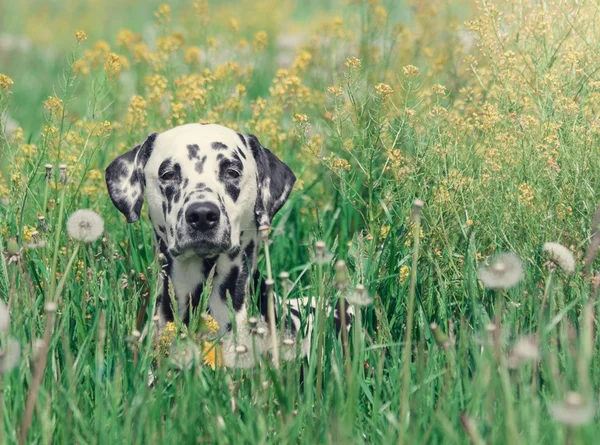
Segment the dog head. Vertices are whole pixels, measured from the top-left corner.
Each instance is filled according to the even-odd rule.
[[[287,199],[295,181],[295,176],[288,167],[267,149],[252,135],[242,135],[228,128],[218,125],[186,124],[158,134],[152,134],[141,144],[115,159],[106,170],[106,181],[110,197],[117,209],[123,213],[129,222],[138,221],[145,195],[151,220],[157,237],[172,257],[209,256],[239,251],[241,237],[244,231],[255,231],[259,225],[268,224]]]

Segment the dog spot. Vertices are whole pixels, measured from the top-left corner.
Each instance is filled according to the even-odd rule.
[[[240,270],[238,266],[233,266],[230,270],[224,281],[220,284],[219,293],[222,301],[227,302],[227,292],[230,295],[234,311],[239,311],[243,304],[245,290],[243,284],[240,287],[239,282],[240,274]]]
[[[196,144],[191,144],[187,145],[188,154],[188,158],[189,160],[198,159],[199,155],[198,157],[199,146]]]
[[[228,255],[231,260],[235,259],[240,252],[241,251],[241,247],[239,246],[234,246],[236,247],[232,248]]]
[[[253,240],[250,240],[246,247],[244,249],[244,254],[246,263],[252,266],[254,258],[254,256],[255,244]]]
[[[228,146],[224,144],[221,142],[216,141],[211,144],[211,148],[215,150],[221,150],[228,149]]]
[[[222,160],[224,157],[225,156],[221,153],[219,153],[216,158],[218,160]]]
[[[237,185],[233,184],[227,184],[225,187],[226,193],[231,197],[234,202],[236,203],[240,193],[240,189]]]
[[[243,159],[247,159],[245,154],[239,147],[235,147],[237,148],[237,152]]]
[[[191,294],[191,308],[195,309],[198,305],[204,288],[204,283],[199,283]],[[184,316],[183,321],[186,325],[189,324],[190,314],[190,306],[188,305]]]
[[[202,174],[204,169],[204,165],[206,161],[207,158],[206,154],[200,161],[196,162],[195,166],[195,170],[198,174]]]

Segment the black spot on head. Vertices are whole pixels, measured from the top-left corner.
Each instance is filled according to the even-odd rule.
[[[225,186],[226,193],[231,197],[234,202],[236,202],[240,193],[240,189],[241,175],[236,178],[229,176],[228,171],[231,169],[241,172],[243,171],[243,164],[240,158],[235,152],[232,160],[226,159],[222,160],[219,165],[219,180],[226,185]]]
[[[247,159],[245,154],[238,146],[236,152],[244,159]]]
[[[199,155],[198,157],[199,146],[196,144],[189,144],[188,146],[187,144],[188,154],[188,158],[189,160],[198,159]]]
[[[233,184],[226,184],[225,189],[227,194],[231,197],[234,202],[237,202],[240,193],[240,189],[237,185]]]
[[[218,141],[211,143],[211,148],[215,149],[216,150],[223,150],[228,148],[228,146],[220,142],[216,142]]]
[[[224,158],[224,155],[221,153],[219,153],[216,158],[218,159],[216,160],[220,160]]]
[[[245,138],[242,134],[238,133],[237,134],[244,147],[247,147],[247,143]]]
[[[196,172],[202,175],[205,162],[206,162],[207,157],[206,155],[202,157],[202,159],[197,162],[196,161],[195,168]]]

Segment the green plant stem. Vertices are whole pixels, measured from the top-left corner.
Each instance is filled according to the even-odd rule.
[[[321,400],[323,379],[323,368],[322,370],[323,362],[324,329],[325,311],[325,301],[323,279],[323,267],[320,261],[317,268],[318,274],[318,308],[317,339],[317,352],[316,356],[317,364],[317,368],[316,395],[318,400]]]
[[[273,286],[272,267],[271,269],[270,253],[268,239],[265,239],[264,244],[265,259],[267,270],[267,279],[269,283],[268,288],[268,306],[269,324],[272,347],[272,356],[274,367],[279,370],[279,357],[275,316]]]
[[[404,347],[403,358],[402,384],[400,406],[400,427],[399,444],[404,443],[404,430],[403,426],[409,409],[409,389],[411,381],[410,376],[410,371],[411,353],[414,307],[416,288],[417,272],[420,243],[420,213],[416,211],[416,216],[414,221],[413,248],[411,275],[406,327],[406,337]]]
[[[60,194],[60,201],[58,218],[57,223],[55,226],[55,238],[52,265],[50,273],[50,283],[47,295],[51,298],[54,296],[56,288],[56,275],[60,242],[60,238],[62,233],[62,229],[64,213],[65,200],[66,188],[66,184],[64,184]]]

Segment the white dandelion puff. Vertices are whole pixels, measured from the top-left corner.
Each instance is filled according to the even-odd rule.
[[[551,263],[560,268],[564,271],[569,274],[573,273],[575,269],[575,260],[573,255],[571,251],[566,247],[558,243],[548,242],[543,245],[542,249],[548,256]]]
[[[5,303],[1,300],[0,301],[0,332],[8,332],[10,323],[10,315],[8,309],[8,308]]]
[[[583,425],[588,423],[594,418],[596,409],[594,405],[590,402],[586,402],[581,394],[574,392],[568,392],[563,401],[550,403],[549,407],[552,417],[561,424],[572,427]]]
[[[358,284],[355,288],[353,292],[351,292],[346,296],[346,300],[351,304],[355,306],[360,307],[367,306],[373,303],[373,299],[369,295],[365,288],[362,284]]]
[[[101,216],[93,211],[85,209],[81,209],[73,213],[67,221],[67,232],[70,237],[78,241],[86,243],[90,243],[100,238],[104,231],[104,222]]]
[[[18,365],[20,359],[21,349],[20,344],[14,338],[9,338],[6,343],[4,348],[0,352],[0,374],[4,374],[8,372],[14,368]]]
[[[287,335],[283,340],[281,346],[281,361],[288,362],[296,360],[296,342],[294,338]]]
[[[509,366],[512,370],[518,368],[523,362],[542,359],[538,342],[533,336],[531,336],[521,338],[515,342],[509,354],[508,361]]]
[[[481,267],[478,272],[478,277],[486,288],[493,289],[507,289],[513,287],[521,281],[523,274],[523,265],[519,257],[512,253],[507,252],[501,254],[494,258],[489,267]]]
[[[169,358],[170,364],[177,369],[183,371],[189,371],[195,363],[200,363],[201,352],[197,345],[191,341],[186,341],[174,348],[174,350],[170,351]]]
[[[254,355],[246,345],[234,343],[232,338],[226,338],[223,341],[222,356],[224,365],[229,368],[248,369],[253,368],[257,365],[254,359]]]

